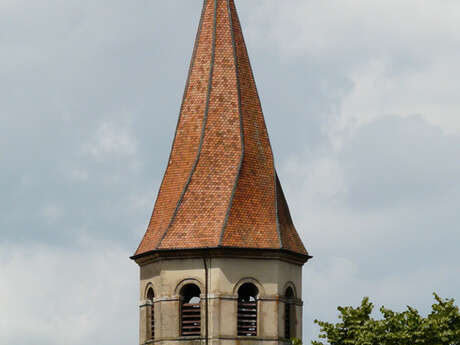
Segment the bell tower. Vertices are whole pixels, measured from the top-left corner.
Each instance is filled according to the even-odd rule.
[[[302,337],[302,266],[310,258],[294,226],[274,165],[273,155],[234,0],[204,0],[201,17],[175,135],[168,163],[147,230],[133,258],[140,267],[140,344],[201,344],[212,345],[261,344],[272,345],[286,343],[289,338]]]

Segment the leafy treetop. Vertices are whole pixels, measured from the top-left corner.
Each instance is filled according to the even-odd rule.
[[[404,312],[397,312],[381,307],[382,319],[376,320],[370,317],[374,307],[367,297],[363,299],[360,306],[356,308],[350,307],[339,307],[341,322],[335,324],[314,320],[320,327],[321,333],[318,337],[328,342],[312,341],[312,345],[441,345],[460,345],[460,317],[459,308],[454,303],[454,299],[443,299],[434,293],[435,302],[432,306],[432,312],[426,317],[422,317],[417,310],[408,306]]]

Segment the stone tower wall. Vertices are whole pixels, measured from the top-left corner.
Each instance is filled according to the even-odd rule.
[[[295,313],[295,336],[301,338],[302,323],[301,276],[302,267],[300,265],[273,259],[213,258],[206,258],[208,269],[208,324],[209,344],[214,345],[220,344],[225,345],[243,344],[252,345],[263,343],[269,345],[282,344],[284,333],[284,294],[287,286],[292,286],[296,292]],[[168,344],[172,345],[205,344],[205,285],[206,279],[203,259],[191,259],[178,259],[158,260],[141,266],[140,303],[140,344]],[[258,333],[256,337],[237,337],[237,290],[244,282],[251,282],[259,288],[258,303]],[[189,338],[180,336],[180,288],[188,283],[194,283],[201,288],[201,337]],[[149,339],[150,302],[146,298],[147,291],[150,286],[154,289],[155,317],[155,339]]]

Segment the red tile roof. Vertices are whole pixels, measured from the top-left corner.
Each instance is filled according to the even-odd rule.
[[[273,156],[263,115],[240,24],[233,0],[205,0],[174,140],[168,164],[148,228],[135,254],[139,255],[155,250],[229,247],[234,248],[283,249],[299,254],[308,255],[292,222],[288,207],[274,167]]]

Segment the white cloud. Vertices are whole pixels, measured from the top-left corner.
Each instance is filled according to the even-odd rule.
[[[452,51],[460,39],[457,30],[460,17],[460,4],[455,1],[444,1],[434,2],[411,0],[400,1],[396,0],[373,2],[362,0],[309,1],[293,0],[281,3],[275,0],[261,2],[256,20],[260,21],[267,20],[273,24],[268,27],[259,27],[260,32],[268,30],[268,39],[274,39],[280,46],[280,53],[301,55],[305,54],[322,59],[329,59],[336,62],[342,60],[342,66],[356,67],[366,62],[383,57],[394,61],[404,53],[418,63],[429,62]],[[426,45],[434,49],[428,50]]]
[[[137,339],[137,302],[138,297],[137,284],[138,277],[136,265],[129,260],[127,251],[111,243],[105,241],[71,249],[66,249],[43,245],[31,246],[12,246],[0,245],[0,302],[2,313],[0,320],[0,343],[13,345],[62,344],[122,344],[135,343]]]
[[[427,315],[433,302],[433,291],[445,298],[457,297],[452,294],[460,285],[460,268],[454,264],[445,264],[434,267],[433,266],[423,267],[403,274],[399,273],[396,267],[390,267],[385,271],[376,271],[373,279],[369,279],[366,273],[361,270],[358,263],[347,258],[331,256],[333,257],[323,257],[321,263],[309,263],[304,275],[304,294],[305,307],[304,331],[306,340],[316,339],[320,328],[313,324],[314,319],[333,322],[338,322],[338,315],[337,306],[358,306],[364,296],[370,297],[375,306],[374,310],[375,316],[379,315],[378,309],[383,305],[394,310],[402,311],[408,305],[419,309],[422,315]]]
[[[460,194],[457,181],[460,171],[458,163],[460,122],[458,89],[460,50],[460,3],[456,0],[423,1],[313,0],[241,0],[237,2],[265,110],[274,149],[281,163],[280,175],[295,222],[314,258],[305,268],[306,338],[311,338],[312,318],[335,319],[335,307],[340,304],[358,304],[363,295],[370,295],[378,303],[400,307],[407,303],[423,308],[431,303],[431,292],[435,290],[448,297],[460,297],[457,262]],[[0,56],[0,96],[2,105],[0,133],[1,160],[0,180],[3,239],[0,250],[0,306],[10,317],[0,317],[0,343],[15,345],[92,344],[124,344],[137,342],[137,269],[127,259],[145,230],[170,147],[201,5],[193,1],[112,1],[108,9],[106,1],[0,1],[0,19],[3,28],[0,40],[7,54]],[[84,244],[69,249],[84,233],[99,238],[96,246],[90,236]]]
[[[258,14],[250,22],[251,33],[257,40],[258,44],[272,50],[275,42],[276,52],[284,59],[296,58],[297,70],[302,60],[307,68],[322,70],[331,69],[337,78],[346,77],[354,87],[341,101],[339,124],[334,122],[335,129],[362,124],[380,116],[393,115],[405,116],[419,114],[431,123],[441,126],[447,132],[460,132],[460,118],[457,113],[460,106],[457,82],[460,78],[460,68],[457,62],[460,58],[460,3],[456,1],[421,1],[413,0],[395,1],[337,0],[333,1],[294,0],[290,1],[266,1],[258,3]],[[331,94],[338,85],[331,84]]]
[[[287,181],[284,185],[295,223],[314,259],[304,268],[305,330],[307,339],[314,338],[318,331],[312,324],[313,319],[336,321],[337,305],[357,305],[363,296],[370,296],[376,304],[398,309],[410,304],[426,313],[432,301],[432,292],[460,300],[457,258],[457,245],[460,241],[459,224],[460,185],[456,182],[460,172],[460,136],[447,134],[418,117],[400,117],[391,116],[379,118],[357,128],[351,137],[346,139],[340,147],[314,153],[293,154],[282,167],[280,174]]]
[[[90,154],[96,158],[101,158],[107,155],[115,154],[131,156],[136,154],[137,148],[137,144],[135,139],[125,126],[122,126],[117,124],[104,122],[98,127],[87,149]]]
[[[321,156],[314,158],[307,154],[304,156],[291,156],[286,162],[284,169],[285,173],[299,181],[298,188],[303,191],[308,191],[309,201],[329,200],[346,192],[344,181],[344,172],[338,161],[330,157]]]
[[[87,181],[89,176],[89,172],[82,169],[76,168],[70,171],[70,177],[76,181]]]
[[[354,87],[352,91],[343,101],[340,120],[339,129],[350,125],[355,127],[361,124],[369,122],[376,118],[387,115],[411,116],[416,114],[421,116],[430,123],[440,126],[443,130],[449,133],[460,133],[460,122],[459,117],[460,99],[456,93],[456,80],[460,80],[460,70],[457,66],[456,62],[460,56],[460,54],[448,57],[429,66],[422,67],[420,70],[405,74],[392,73],[382,61],[371,63],[360,70],[351,73],[349,77],[353,81]]]
[[[46,205],[42,207],[41,214],[43,218],[44,218],[47,223],[51,224],[57,221],[61,218],[62,214],[62,212],[61,208],[57,205],[53,203],[49,203]]]

